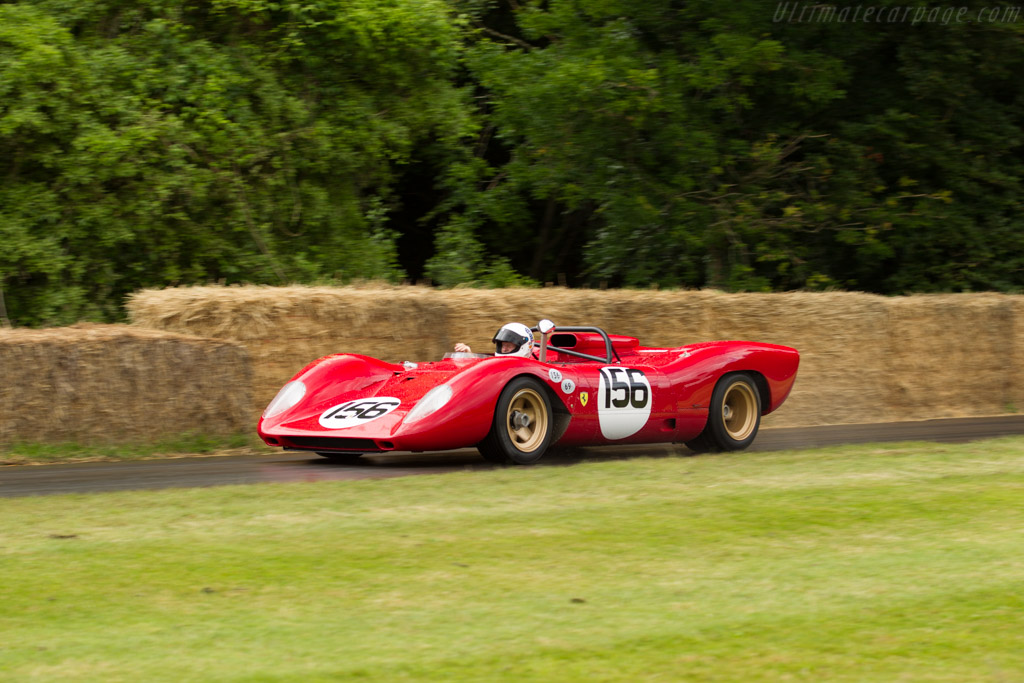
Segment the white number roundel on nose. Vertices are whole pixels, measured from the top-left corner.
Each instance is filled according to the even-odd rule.
[[[596,397],[599,422],[602,435],[609,440],[626,438],[641,430],[650,417],[652,393],[650,382],[640,369],[608,366],[600,369],[599,389]]]
[[[400,399],[389,397],[373,397],[369,398],[353,400],[327,409],[319,416],[319,424],[326,429],[342,429],[364,424],[388,414],[400,405]]]

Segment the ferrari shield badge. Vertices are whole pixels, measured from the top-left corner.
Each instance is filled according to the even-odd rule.
[[[588,402],[589,396],[588,392],[584,391],[579,393],[581,405],[586,406]]]

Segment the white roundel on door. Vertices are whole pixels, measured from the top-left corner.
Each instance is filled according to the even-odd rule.
[[[600,369],[600,375],[597,399],[598,416],[601,433],[606,439],[621,439],[635,434],[646,424],[650,416],[652,395],[650,381],[640,369],[607,366]]]

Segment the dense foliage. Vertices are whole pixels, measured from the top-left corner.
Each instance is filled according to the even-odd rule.
[[[573,285],[717,287],[742,290],[840,287],[886,293],[915,291],[1018,290],[1024,285],[1024,226],[1020,217],[1024,127],[1022,16],[1003,12],[997,21],[812,21],[789,21],[776,2],[581,0],[313,0],[303,3],[233,0],[28,0],[0,4],[0,292],[16,325],[118,318],[123,295],[140,287],[211,281],[268,283],[428,277],[440,285],[557,281]],[[877,6],[927,8],[921,2]]]
[[[396,176],[425,139],[453,148],[473,125],[463,92],[453,83],[463,38],[441,0],[323,2],[287,8],[260,0],[217,0],[213,2],[48,0],[0,6],[0,237],[3,242],[0,271],[12,316],[19,322],[113,317],[125,293],[140,287],[208,281],[279,283],[324,278],[382,278],[398,276],[395,235],[386,222]]]

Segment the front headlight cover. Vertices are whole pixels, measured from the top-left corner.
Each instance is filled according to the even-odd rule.
[[[302,381],[294,380],[284,385],[267,407],[263,413],[263,419],[272,417],[281,413],[297,404],[306,395],[306,386]]]
[[[446,384],[441,384],[427,392],[408,413],[404,421],[405,425],[424,418],[434,413],[448,403],[452,397],[453,392],[450,386]]]

